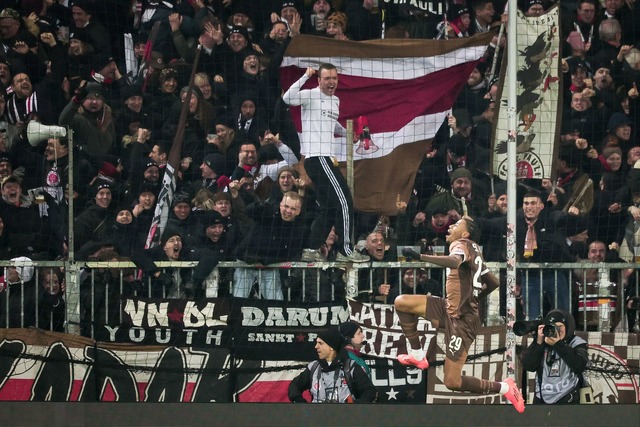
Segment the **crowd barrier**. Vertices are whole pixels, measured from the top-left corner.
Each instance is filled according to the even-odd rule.
[[[44,310],[42,305],[47,303],[46,294],[51,293],[42,286],[44,272],[58,270],[64,272],[64,284],[60,298],[65,304],[64,317],[64,331],[94,337],[91,325],[121,323],[123,297],[150,297],[172,299],[193,299],[193,289],[188,289],[192,272],[196,262],[156,262],[163,273],[172,279],[169,285],[160,286],[149,277],[139,280],[141,274],[134,264],[127,262],[95,262],[33,261],[19,265],[34,268],[33,280],[35,284],[19,294],[20,306],[10,304],[13,288],[6,288],[3,311],[7,313],[20,309],[20,324],[9,325],[8,315],[0,327],[21,327],[37,325],[44,329],[56,330],[55,309]],[[637,325],[627,323],[628,304],[624,295],[640,295],[640,265],[633,263],[517,263],[517,317],[522,320],[526,313],[526,300],[536,291],[541,302],[540,313],[558,305],[559,286],[557,280],[552,284],[554,299],[543,300],[543,287],[529,286],[529,280],[541,280],[543,274],[551,274],[555,278],[562,274],[567,278],[569,310],[575,315],[578,329],[585,331],[620,332],[640,332]],[[344,302],[346,297],[360,301],[393,304],[380,294],[377,288],[383,281],[402,292],[403,271],[411,269],[417,279],[419,269],[425,269],[428,278],[437,280],[437,288],[430,290],[436,295],[445,295],[444,268],[423,263],[422,262],[373,262],[357,264],[288,262],[268,266],[269,270],[278,268],[285,302]],[[199,297],[215,298],[233,295],[235,268],[255,269],[257,277],[249,298],[262,298],[260,283],[266,269],[261,265],[249,265],[243,262],[221,262],[204,282]],[[485,325],[497,325],[505,322],[505,283],[506,263],[487,263],[490,269],[501,278],[501,291],[494,292],[482,306],[482,315]],[[588,281],[587,269],[597,271],[602,280]],[[629,288],[625,292],[622,273],[625,269]],[[15,264],[2,260],[0,267],[6,268]],[[34,307],[24,307],[30,301]]]

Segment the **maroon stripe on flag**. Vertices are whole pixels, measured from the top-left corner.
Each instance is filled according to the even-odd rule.
[[[462,89],[466,80],[475,66],[476,62],[469,62],[448,68],[414,79],[398,80],[371,78],[339,74],[339,84],[336,94],[340,100],[340,115],[339,120],[344,126],[347,119],[355,119],[362,114],[368,118],[371,133],[390,132],[399,130],[416,117],[444,111],[451,108]],[[282,88],[288,88],[304,74],[304,69],[294,66],[280,68]],[[290,108],[297,131],[301,132],[300,110],[299,106]],[[310,89],[317,86],[317,79],[312,78],[304,85],[304,89]]]

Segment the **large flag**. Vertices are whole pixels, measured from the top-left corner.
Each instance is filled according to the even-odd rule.
[[[559,8],[555,6],[544,15],[535,17],[526,17],[518,10],[517,15],[517,52],[517,90],[516,111],[518,124],[516,129],[517,177],[540,179],[553,177],[553,160],[556,156],[557,146],[553,143],[558,139],[560,122],[558,116],[560,111],[562,88],[562,76],[560,71]],[[508,119],[508,84],[512,77],[506,74],[508,59],[506,55],[502,61],[500,99],[493,141],[493,173],[503,179],[507,179],[507,150],[509,130]]]
[[[357,210],[393,215],[397,213],[396,198],[399,193],[402,200],[407,201],[410,195],[416,172],[432,139],[442,124],[476,63],[482,57],[493,33],[467,38],[448,40],[389,39],[360,42],[343,41],[313,36],[296,36],[288,46],[281,67],[281,78],[284,91],[301,77],[309,65],[317,69],[320,64],[327,62],[338,67],[339,83],[336,94],[340,99],[340,112],[339,121],[344,127],[349,119],[356,121],[361,116],[366,118],[374,148],[364,149],[358,141],[349,149],[354,151],[354,200]],[[337,137],[335,155],[339,161],[345,161],[347,152],[346,139]],[[297,132],[301,132],[300,107],[290,107]],[[317,87],[317,79],[312,78],[305,84],[304,89]]]

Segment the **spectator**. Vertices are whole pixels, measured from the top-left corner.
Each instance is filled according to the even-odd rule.
[[[36,302],[38,295],[37,286],[34,279],[34,267],[29,265],[32,261],[30,258],[22,256],[10,259],[15,265],[4,268],[4,274],[0,279],[0,325],[5,328],[25,328],[36,326]]]
[[[326,35],[331,38],[338,40],[348,40],[349,38],[347,34],[346,35],[348,20],[347,15],[341,12],[334,12],[327,18],[326,31]]]
[[[73,2],[71,10],[73,21],[73,25],[70,29],[70,33],[75,33],[79,30],[84,31],[88,36],[92,45],[97,53],[111,54],[111,38],[107,29],[100,23],[93,19],[93,3],[88,0],[79,0]]]
[[[453,222],[455,222],[465,214],[465,209],[467,209],[469,215],[474,217],[479,216],[484,216],[488,211],[486,196],[478,192],[474,192],[471,173],[467,168],[458,168],[451,175],[451,187],[450,191],[441,192],[431,197],[426,206],[424,212],[429,218],[435,210],[446,211]]]
[[[386,303],[393,303],[388,297],[391,287],[398,284],[399,280],[398,268],[390,268],[378,267],[369,269],[362,269],[358,271],[358,283],[360,299],[367,301],[379,300]],[[397,249],[395,245],[388,245],[382,232],[375,230],[367,236],[364,247],[366,252],[372,261],[377,262],[392,262],[398,260]]]
[[[41,285],[41,290],[38,305],[40,309],[39,318],[39,328],[59,332],[64,332],[64,325],[66,313],[66,307],[64,297],[65,285],[63,273],[59,269],[53,268],[40,268],[39,278]]]
[[[163,127],[165,122],[168,118],[169,114],[175,103],[179,99],[177,95],[178,81],[178,72],[173,68],[164,68],[160,73],[158,78],[159,82],[159,86],[152,91],[149,105],[153,123],[151,130],[153,135],[163,136],[164,140],[170,137],[167,135],[163,134]]]
[[[538,17],[544,13],[544,8],[542,0],[528,0],[525,2],[524,15],[528,17]]]
[[[388,302],[391,303],[400,295],[405,294],[410,294],[430,295],[442,297],[442,284],[430,278],[428,270],[423,268],[407,268],[402,270],[402,279],[400,284],[394,283],[392,285],[388,295]]]
[[[93,165],[101,165],[103,161],[109,161],[113,164],[118,164],[117,159],[119,155],[116,145],[115,132],[111,107],[105,103],[102,90],[99,84],[93,82],[82,86],[61,113],[59,121],[60,126],[70,126],[74,132],[74,139],[82,153],[88,157]]]
[[[11,175],[4,180],[1,185],[2,199],[0,203],[0,214],[3,218],[4,229],[10,254],[14,256],[27,256],[40,259],[49,257],[52,243],[48,238],[42,237],[50,237],[48,224],[42,220],[37,206],[31,197],[26,196],[23,192],[22,182],[16,175]]]
[[[516,253],[517,259],[526,262],[536,263],[545,262],[566,262],[575,260],[569,252],[567,242],[567,225],[579,212],[577,208],[571,206],[567,213],[545,209],[545,204],[539,191],[529,190],[524,195],[522,201],[522,209],[517,212],[516,221],[517,248]],[[568,310],[569,306],[569,286],[566,271],[546,269],[527,268],[522,271],[521,282],[524,290],[523,294],[526,306],[526,314],[530,320],[536,319],[548,305],[545,301]],[[479,224],[484,236],[494,236],[506,234],[506,216],[492,219],[480,219]],[[545,297],[540,301],[541,292]]]
[[[46,50],[51,60],[49,73],[36,80],[35,87],[31,76],[37,76],[34,71],[29,70],[19,65],[13,70],[11,89],[12,93],[7,100],[6,110],[7,120],[10,125],[14,125],[19,133],[32,118],[44,124],[56,124],[57,110],[62,104],[57,102],[62,98],[60,88],[63,80],[65,64],[62,60],[64,56],[62,45],[57,42],[51,33],[42,33],[41,38],[46,41],[42,44],[48,46]],[[27,46],[23,46],[19,51],[23,52]]]
[[[573,13],[563,14],[562,29],[563,39],[567,37],[572,31],[580,31],[581,39],[590,44],[598,39],[598,33],[599,21],[597,18],[598,3],[594,0],[581,0],[577,3],[577,7]]]
[[[493,20],[495,12],[493,2],[490,0],[474,0],[472,4],[474,19],[472,22],[470,30],[470,34],[483,33],[489,31],[491,25],[494,21]]]
[[[111,227],[114,216],[114,210],[112,204],[112,185],[104,181],[99,181],[95,186],[95,202],[78,215],[75,222],[75,249],[79,250],[82,245],[90,241],[101,241],[107,236],[108,231]]]
[[[256,224],[251,231],[237,247],[236,252],[239,259],[252,263],[260,263],[264,265],[288,261],[294,261],[300,258],[306,234],[302,220],[299,216],[303,200],[296,192],[288,192],[284,196],[276,212],[272,209],[272,205],[257,205],[250,214]],[[283,296],[279,271],[275,269],[255,269],[237,268],[234,275],[234,281],[233,296],[245,298],[249,296],[252,285],[257,279],[263,298],[270,300],[283,300]]]
[[[5,154],[0,154],[0,181],[3,180],[9,176],[13,174],[13,165],[11,160],[9,156]],[[1,135],[0,138],[2,138]]]
[[[214,193],[225,188],[230,181],[228,177],[224,175],[225,158],[221,154],[213,153],[205,156],[200,166],[200,174],[202,178],[201,180],[195,180],[182,188],[184,192],[193,196],[201,189],[207,189]]]
[[[188,88],[186,87],[180,91],[180,100],[174,102],[163,128],[163,136],[176,135],[183,102],[189,102],[187,115],[183,138],[182,159],[189,159],[189,167],[185,167],[184,160],[181,165],[181,170],[184,180],[190,181],[198,178],[200,174],[197,167],[202,163],[204,156],[204,143],[209,132],[215,114],[208,104],[203,102],[202,95],[198,88],[193,88],[190,101],[186,101],[186,96]]]
[[[331,227],[335,225],[343,246],[336,260],[350,262],[365,262],[368,258],[352,251],[350,234],[353,227],[353,200],[343,175],[332,162],[334,131],[344,133],[344,128],[336,121],[339,114],[339,99],[334,95],[338,82],[337,70],[333,64],[321,64],[318,73],[318,81],[319,87],[311,90],[301,90],[303,84],[317,72],[309,66],[304,75],[283,95],[283,100],[290,105],[301,105],[303,121],[303,148],[302,152],[305,156],[305,170],[315,185],[323,214],[317,219],[322,222],[312,229],[309,245],[310,249],[303,259],[311,261],[322,259],[317,252]],[[321,107],[323,97],[328,97],[331,104],[331,114],[328,113],[327,107]]]
[[[346,32],[350,35],[350,39],[355,41],[376,39],[380,39],[382,35],[382,20],[383,14],[379,7],[375,7],[375,3],[370,0],[347,0],[345,11],[348,18],[348,24]],[[388,32],[384,37],[388,39]],[[314,5],[318,3],[317,0]]]
[[[362,329],[356,322],[350,321],[339,324],[339,330],[345,341],[344,348],[349,358],[357,364],[370,376],[371,374],[370,369],[363,359],[362,356],[361,350],[365,342],[365,337]]]
[[[171,228],[179,231],[182,236],[184,236],[186,241],[189,241],[198,236],[202,233],[200,222],[198,220],[197,215],[192,214],[192,203],[188,194],[184,193],[177,193],[174,197],[167,222],[167,228]]]

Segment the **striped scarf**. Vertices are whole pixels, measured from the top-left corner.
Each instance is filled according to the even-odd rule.
[[[36,92],[33,92],[30,96],[24,99],[17,98],[15,94],[8,99],[7,106],[7,117],[10,124],[15,124],[19,122],[26,122],[31,114],[38,112],[38,100]]]

